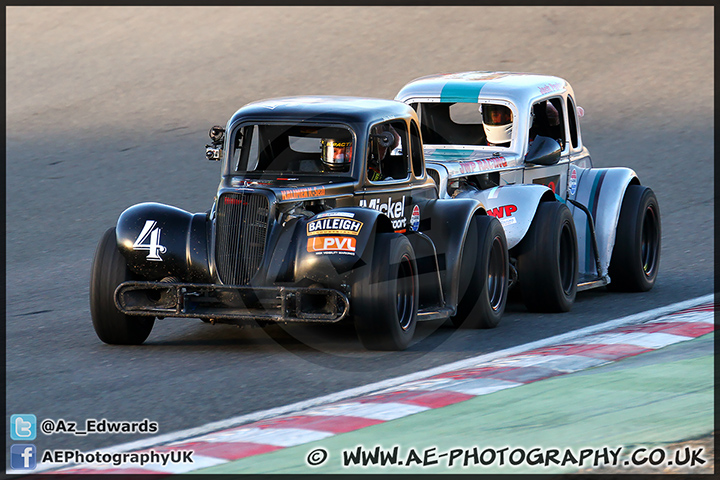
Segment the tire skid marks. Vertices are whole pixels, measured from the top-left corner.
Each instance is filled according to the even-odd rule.
[[[570,342],[536,349],[495,359],[465,368],[406,383],[352,399],[306,409],[291,415],[285,415],[157,447],[156,450],[194,450],[193,464],[167,465],[130,466],[126,468],[108,465],[70,467],[46,473],[182,473],[247,457],[307,443],[429,410],[465,401],[474,397],[605,364],[701,336],[714,331],[714,303],[708,303],[633,325],[627,325],[576,339]]]

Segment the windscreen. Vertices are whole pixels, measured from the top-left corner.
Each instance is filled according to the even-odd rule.
[[[349,128],[342,126],[283,124],[253,124],[242,126],[234,131],[232,140],[231,171],[238,174],[271,174],[314,175],[323,174],[349,176],[354,158],[355,137]]]

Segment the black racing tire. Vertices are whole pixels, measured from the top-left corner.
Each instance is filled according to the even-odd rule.
[[[578,273],[578,251],[576,230],[571,212],[564,203],[552,201],[540,203],[528,232],[517,247],[517,260],[518,284],[524,304],[531,312],[566,312],[570,310],[576,298]]]
[[[419,299],[419,285],[416,260],[413,248],[409,241],[404,235],[395,233],[383,233],[376,236],[372,259],[368,264],[356,270],[352,288],[351,311],[356,331],[362,344],[369,350],[405,350],[411,342],[416,328]]]
[[[616,237],[608,272],[610,277],[610,282],[607,287],[611,291],[634,292],[644,292],[653,288],[659,269],[661,246],[661,224],[659,207],[657,199],[653,191],[648,187],[637,185],[629,185],[624,196],[620,212],[616,233]]]
[[[451,319],[455,327],[468,328],[493,328],[498,325],[504,312],[508,294],[509,257],[506,237],[503,227],[495,217],[484,215],[475,215],[471,221],[460,258],[459,299],[456,315]]]
[[[105,233],[98,244],[93,262],[90,285],[90,308],[94,330],[100,340],[107,344],[124,345],[138,345],[143,343],[149,335],[154,325],[155,317],[125,315],[118,310],[114,301],[114,292],[119,284],[135,278],[127,267],[125,259],[117,248],[115,228],[110,228]]]

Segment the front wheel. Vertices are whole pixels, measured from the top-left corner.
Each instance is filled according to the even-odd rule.
[[[638,185],[629,185],[624,196],[619,217],[615,242],[608,271],[611,282],[607,288],[612,291],[640,292],[650,290],[654,285],[659,267],[661,240],[661,227],[659,207],[656,196],[650,188]]]
[[[493,328],[498,325],[505,309],[508,292],[508,272],[509,266],[507,242],[503,227],[494,216],[478,215],[473,217],[466,236],[460,261],[459,294],[459,301],[456,315],[451,320],[456,327],[469,328]]]
[[[567,206],[559,202],[540,202],[534,218],[526,235],[517,247],[517,266],[519,286],[523,300],[529,311],[536,312],[566,312],[570,310],[575,299],[577,290],[578,260],[577,236],[572,215]]]
[[[114,301],[114,292],[119,284],[133,279],[132,273],[128,269],[124,258],[117,248],[115,228],[110,228],[105,232],[98,245],[93,262],[90,286],[90,308],[94,329],[100,340],[108,344],[131,345],[142,344],[148,337],[155,321],[154,317],[133,316],[125,315],[118,310]]]
[[[414,251],[408,239],[402,234],[385,233],[377,235],[372,259],[369,264],[358,269],[354,278],[352,290],[351,309],[356,330],[361,343],[369,350],[403,350],[408,347],[413,337],[416,327],[419,298],[419,287],[416,261]]]

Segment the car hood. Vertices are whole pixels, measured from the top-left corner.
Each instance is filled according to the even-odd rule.
[[[487,149],[457,148],[431,148],[426,147],[424,150],[425,159],[427,163],[431,163],[442,164],[447,170],[450,177],[459,176],[468,174],[502,170],[516,166],[521,160],[519,155],[514,152],[493,152]]]
[[[278,178],[263,178],[257,179],[236,177],[229,180],[221,190],[226,191],[235,191],[236,189],[262,191],[260,190],[271,191],[280,202],[310,199],[330,198],[350,194],[354,191],[354,185],[352,181],[327,180],[322,182],[305,179],[286,177]]]

